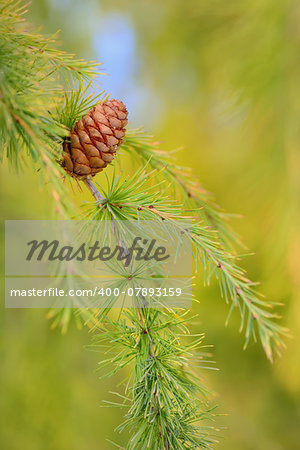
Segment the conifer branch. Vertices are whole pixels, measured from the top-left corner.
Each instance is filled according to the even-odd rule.
[[[268,358],[272,361],[274,351],[278,354],[284,345],[282,337],[288,335],[288,330],[273,322],[280,317],[271,310],[276,304],[263,302],[261,295],[255,290],[255,284],[245,277],[245,271],[237,265],[238,258],[224,249],[215,230],[208,227],[201,222],[197,221],[198,210],[190,211],[185,211],[184,205],[169,198],[167,194],[167,186],[163,190],[164,180],[158,184],[152,182],[158,171],[147,172],[147,166],[135,172],[135,176],[123,180],[120,176],[114,176],[109,183],[106,191],[102,186],[98,186],[106,200],[96,204],[96,209],[93,204],[86,207],[88,218],[95,220],[104,220],[112,218],[116,220],[160,220],[171,221],[178,229],[178,233],[189,232],[194,245],[194,256],[196,263],[201,262],[204,270],[204,282],[208,285],[214,275],[218,280],[222,297],[231,305],[227,320],[227,323],[235,307],[239,310],[241,317],[240,331],[245,330],[245,348],[249,343],[251,338],[257,340],[257,335]],[[193,220],[194,224],[188,231],[185,224],[181,226],[177,219]]]
[[[111,375],[133,363],[135,368],[131,386],[127,385],[126,394],[126,406],[128,410],[125,420],[116,430],[121,431],[128,428],[133,436],[127,446],[128,450],[140,448],[162,449],[183,448],[211,448],[216,441],[213,436],[214,426],[200,426],[198,422],[212,420],[212,409],[206,398],[208,392],[201,382],[196,372],[192,369],[193,365],[201,368],[204,364],[202,353],[197,356],[194,351],[202,345],[204,335],[196,336],[190,344],[184,344],[178,334],[187,333],[185,313],[178,314],[175,310],[167,309],[163,311],[141,307],[130,310],[123,310],[118,321],[109,320],[109,310],[105,309],[98,316],[100,333],[94,338],[95,344],[102,346],[107,344],[109,357],[100,363],[100,367],[110,367],[107,375]],[[109,196],[102,196],[91,180],[87,179],[85,183],[96,200],[96,204],[100,211],[109,210],[111,205]],[[139,303],[143,304],[143,299],[138,297]],[[112,213],[111,221],[117,220]],[[134,280],[134,272],[130,273]],[[205,369],[208,363],[205,359]],[[199,394],[205,397],[200,399]]]
[[[57,106],[65,95],[65,89],[66,77],[70,78],[73,85],[76,81],[81,87],[84,80],[90,84],[98,73],[98,63],[81,61],[55,48],[55,37],[47,38],[37,34],[28,32],[28,27],[23,18],[27,10],[14,0],[5,0],[0,3],[0,67],[2,75],[0,79],[0,160],[6,157],[11,164],[18,169],[22,168],[28,156],[41,171],[45,185],[49,186],[59,213],[65,216],[72,208],[62,200],[67,197],[65,185],[62,183],[64,172],[57,164],[61,154],[62,140],[69,132],[67,125],[63,120],[53,120]],[[76,115],[73,110],[74,120]],[[80,88],[80,92],[85,89]]]
[[[128,429],[131,434],[127,449],[177,449],[214,448],[216,430],[210,422],[214,419],[213,408],[209,402],[209,395],[198,372],[211,367],[210,358],[203,346],[203,335],[190,336],[187,326],[193,317],[179,309],[167,308],[161,309],[143,308],[138,297],[139,308],[122,309],[116,321],[109,306],[100,310],[82,309],[75,314],[76,322],[84,322],[98,331],[94,336],[94,348],[105,349],[107,357],[100,362],[101,371],[106,368],[109,376],[127,367],[135,369],[127,381],[125,392],[120,403],[114,402],[114,406],[127,408],[125,420],[118,430]],[[145,220],[155,221],[161,225],[172,224],[183,243],[186,233],[191,237],[194,247],[193,255],[198,265],[202,264],[204,280],[207,285],[214,276],[219,282],[221,294],[230,305],[230,314],[237,307],[241,316],[241,327],[245,332],[245,346],[253,338],[258,337],[269,359],[283,346],[283,338],[288,332],[273,321],[278,317],[270,309],[272,305],[263,301],[252,283],[237,263],[239,259],[232,248],[239,240],[228,224],[230,216],[213,202],[209,193],[202,188],[190,170],[177,165],[172,154],[163,150],[149,137],[135,131],[127,134],[121,149],[131,154],[140,167],[133,176],[123,178],[115,169],[111,179],[102,176],[100,185],[87,178],[83,181],[95,200],[85,206],[84,217],[94,221],[110,219],[114,223],[125,220],[131,220],[138,224]],[[73,206],[69,204],[66,185],[62,181],[66,174],[58,163],[75,123],[102,98],[103,94],[88,96],[87,91],[98,71],[96,63],[79,60],[55,48],[55,39],[27,32],[23,19],[24,10],[17,1],[8,0],[1,2],[0,45],[0,64],[3,75],[0,79],[0,142],[2,154],[11,164],[20,168],[27,157],[39,168],[55,202],[59,217],[74,217]],[[66,331],[71,315],[71,309],[63,308],[48,313],[54,319],[53,326],[58,324]],[[66,93],[62,81],[72,87]],[[187,227],[185,220],[192,224]]]

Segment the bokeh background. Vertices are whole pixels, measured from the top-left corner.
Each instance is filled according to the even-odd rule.
[[[128,104],[132,128],[142,126],[161,140],[167,150],[184,146],[178,153],[178,162],[193,167],[204,187],[214,192],[217,201],[228,211],[241,214],[243,219],[235,219],[233,224],[255,256],[245,258],[244,264],[251,277],[262,282],[261,290],[271,300],[285,302],[280,311],[293,336],[283,357],[270,366],[257,344],[243,352],[243,338],[238,332],[238,318],[233,318],[229,327],[224,327],[227,310],[219,296],[217,286],[203,289],[200,280],[196,291],[202,303],[194,308],[200,312],[202,322],[197,329],[206,333],[206,342],[214,345],[214,357],[220,372],[203,374],[215,393],[215,402],[219,404],[220,422],[224,427],[219,450],[297,450],[300,444],[300,289],[299,262],[300,258],[299,207],[300,181],[299,127],[300,107],[300,3],[296,0],[254,0],[248,1],[224,0],[114,0],[32,0],[28,17],[34,28],[42,27],[43,33],[52,34],[59,28],[62,48],[84,58],[100,60],[107,75],[99,79],[100,87]],[[125,443],[128,436],[115,436],[114,429],[123,417],[118,409],[103,408],[102,399],[110,399],[109,391],[118,390],[119,378],[99,381],[96,370],[100,355],[85,348],[91,341],[87,329],[79,331],[73,325],[63,337],[59,330],[51,330],[43,310],[4,310],[1,316],[0,447],[6,450],[79,450],[112,448],[105,438]],[[10,173],[4,165],[0,170],[2,219],[42,219],[48,217],[49,200],[39,177],[29,165],[22,174]]]

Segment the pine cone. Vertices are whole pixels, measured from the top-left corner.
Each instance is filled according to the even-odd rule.
[[[122,139],[125,134],[125,127],[128,122],[127,117],[128,113],[126,107],[121,101],[115,99],[103,102],[100,102],[75,124],[71,132],[71,137],[64,142],[63,151],[62,165],[68,174],[77,178],[83,179],[90,175],[94,176],[97,173],[101,171],[114,159],[114,155],[122,143]]]

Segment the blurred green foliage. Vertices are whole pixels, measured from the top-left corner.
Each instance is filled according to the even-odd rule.
[[[214,344],[214,357],[221,371],[216,375],[204,374],[211,387],[215,390],[220,412],[229,414],[219,419],[225,426],[219,448],[231,450],[295,450],[299,448],[300,392],[300,360],[298,347],[300,340],[300,278],[299,274],[300,244],[299,221],[300,168],[299,141],[300,4],[295,0],[220,1],[142,0],[121,1],[33,0],[29,16],[32,23],[50,34],[62,28],[61,39],[65,50],[75,52],[80,57],[101,59],[94,37],[113,17],[124,18],[134,34],[134,60],[137,68],[134,74],[120,71],[111,93],[116,96],[126,82],[133,88],[125,93],[129,99],[134,93],[134,86],[142,87],[140,108],[146,126],[170,149],[185,146],[178,153],[178,162],[192,166],[206,188],[214,192],[218,201],[228,211],[242,214],[245,218],[234,223],[247,246],[257,254],[244,260],[251,277],[262,281],[261,291],[271,300],[284,302],[282,309],[283,321],[291,330],[293,336],[283,357],[270,366],[259,347],[254,345],[242,352],[243,339],[238,332],[238,321],[234,319],[229,329],[224,328],[227,309],[219,299],[216,286],[203,289],[199,280],[197,293],[201,301],[195,308],[201,313],[202,323],[196,326],[198,332],[205,331],[208,343]],[[1,345],[0,406],[1,416],[0,447],[9,450],[30,449],[75,450],[112,448],[104,438],[116,439],[112,430],[120,421],[118,409],[100,409],[102,399],[110,398],[109,393],[120,380],[99,381],[94,371],[100,355],[86,351],[83,346],[91,342],[87,330],[78,331],[74,328],[64,337],[58,330],[50,331],[44,311],[3,311],[1,318]],[[49,217],[48,199],[39,183],[39,176],[28,167],[23,174],[10,173],[4,165],[1,170],[2,199],[1,219],[33,219]],[[118,48],[112,47],[103,68],[110,72],[113,61],[121,57]],[[135,111],[130,111],[134,122],[143,125]],[[111,84],[105,79],[102,84],[108,90]],[[85,197],[75,189],[71,195]],[[103,33],[98,39],[105,40]]]

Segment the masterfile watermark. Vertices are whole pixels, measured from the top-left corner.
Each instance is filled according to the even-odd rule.
[[[191,302],[192,248],[187,224],[162,224],[155,221],[68,221],[6,221],[5,240],[6,307],[98,307],[157,307],[174,306],[189,307]]]
[[[137,261],[149,261],[153,260],[159,262],[170,258],[170,254],[167,254],[166,246],[158,246],[155,239],[150,240],[140,237],[135,237],[130,248],[125,245],[117,245],[113,248],[106,246],[101,246],[99,241],[95,241],[92,246],[85,243],[80,244],[78,248],[68,245],[63,245],[57,240],[50,241],[46,240],[39,241],[35,239],[26,243],[30,248],[26,258],[27,262],[35,258],[38,262],[44,259],[51,261],[59,260],[60,261],[70,261],[74,260],[79,261],[109,261],[115,259],[118,261],[123,261],[125,267],[128,267],[134,258]]]

